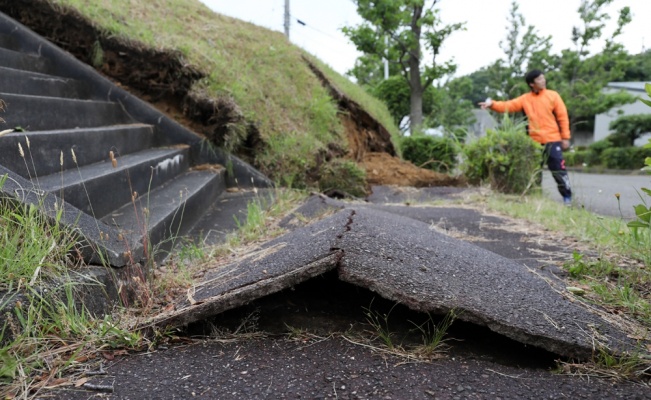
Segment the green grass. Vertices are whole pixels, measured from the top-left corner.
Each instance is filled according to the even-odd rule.
[[[112,349],[140,347],[143,343],[143,338],[139,332],[132,332],[120,327],[120,322],[108,316],[102,319],[94,319],[83,306],[77,304],[75,292],[81,285],[65,275],[58,279],[58,284],[47,293],[29,285],[20,301],[16,301],[12,311],[5,314],[6,322],[0,334],[0,394],[1,398],[25,398],[36,397],[44,387],[53,385],[55,381],[72,382],[80,373],[74,373],[80,364],[93,357],[99,350],[108,352]]]
[[[651,243],[651,232],[640,230],[635,232],[626,227],[626,222],[619,218],[600,216],[579,207],[564,207],[539,193],[526,196],[511,196],[494,193],[487,197],[472,199],[484,204],[490,209],[501,212],[512,217],[535,222],[553,231],[561,232],[565,235],[574,237],[583,242],[589,243],[598,251],[602,252],[607,251],[638,258],[647,264],[651,264],[651,254],[649,250]]]
[[[648,380],[651,376],[651,358],[649,351],[651,324],[651,228],[629,228],[623,219],[598,216],[581,208],[563,206],[541,195],[513,196],[494,194],[485,198],[475,198],[474,201],[484,202],[488,209],[500,212],[518,219],[535,222],[560,235],[575,238],[586,253],[574,250],[571,258],[562,265],[569,273],[569,284],[584,290],[582,295],[576,297],[615,317],[621,327],[629,336],[638,340],[641,348],[637,354],[614,354],[607,349],[599,348],[592,362],[583,364],[564,364],[569,371],[581,374],[594,374],[620,379]]]
[[[44,278],[54,278],[67,271],[66,254],[72,250],[76,243],[76,236],[71,230],[63,227],[60,223],[63,210],[58,210],[56,217],[52,220],[39,211],[37,206],[29,204],[23,204],[7,199],[0,199],[0,266],[3,273],[0,276],[0,289],[11,289],[20,284],[39,281]],[[0,179],[0,186],[4,184],[6,175]]]
[[[68,255],[78,246],[76,232],[60,223],[64,209],[58,209],[54,217],[46,217],[37,205],[19,203],[5,198],[0,201],[0,289],[4,292],[0,301],[4,324],[0,328],[0,398],[7,398],[36,396],[43,387],[60,378],[78,365],[78,361],[101,348],[106,349],[117,347],[139,345],[141,337],[139,333],[128,332],[109,317],[98,320],[91,317],[85,307],[77,303],[77,290],[83,286],[74,275],[74,265],[70,264]],[[99,284],[94,282],[84,284]]]

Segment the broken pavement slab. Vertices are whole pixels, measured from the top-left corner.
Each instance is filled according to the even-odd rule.
[[[174,311],[160,315],[148,323],[160,326],[181,326],[212,316],[272,293],[285,289],[336,268],[341,280],[366,288],[417,311],[439,314],[455,311],[459,319],[484,326],[509,338],[568,357],[589,358],[599,347],[622,351],[634,349],[635,343],[622,332],[531,269],[522,264],[476,246],[438,232],[428,223],[363,205],[344,205],[333,201],[333,209],[342,208],[334,214],[312,224],[301,227],[264,245],[260,250],[237,262],[214,270],[206,275],[195,291],[179,302]]]
[[[173,326],[182,326],[242,305],[256,299],[288,288],[336,268],[344,252],[336,245],[350,221],[351,211],[343,211],[326,219],[294,231],[266,243],[258,250],[249,254],[243,259],[225,266],[215,268],[207,273],[200,282],[190,291],[186,297],[178,302],[174,311],[160,314],[144,325]]]

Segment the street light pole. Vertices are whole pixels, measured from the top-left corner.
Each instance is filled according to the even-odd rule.
[[[289,40],[290,34],[290,0],[285,0],[284,22],[285,37],[286,35],[287,39]]]

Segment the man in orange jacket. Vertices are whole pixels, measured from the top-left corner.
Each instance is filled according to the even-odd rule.
[[[568,149],[570,145],[570,138],[569,119],[566,107],[561,97],[557,92],[547,89],[544,74],[539,70],[532,70],[524,77],[532,91],[517,98],[507,101],[494,101],[489,98],[479,104],[482,109],[490,109],[499,113],[510,112],[524,112],[528,119],[528,133],[532,139],[544,146],[543,155],[566,205],[571,205],[572,197],[570,182],[565,166],[562,151]]]

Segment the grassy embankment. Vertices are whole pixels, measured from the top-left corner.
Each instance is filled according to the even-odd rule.
[[[255,156],[254,165],[280,184],[302,188],[315,185],[318,175],[317,154],[326,151],[329,143],[346,146],[346,139],[335,102],[302,58],[306,52],[288,42],[282,34],[213,12],[197,0],[141,1],[120,0],[109,1],[55,0],[55,4],[76,9],[107,35],[138,43],[153,49],[178,51],[183,60],[205,74],[205,78],[195,83],[189,95],[208,99],[226,98],[234,101],[244,118],[229,128],[225,148],[236,149],[244,139],[248,124],[254,123],[266,147]],[[384,105],[322,63],[318,63],[323,72],[342,92],[361,105],[394,135],[398,135],[398,130]]]

